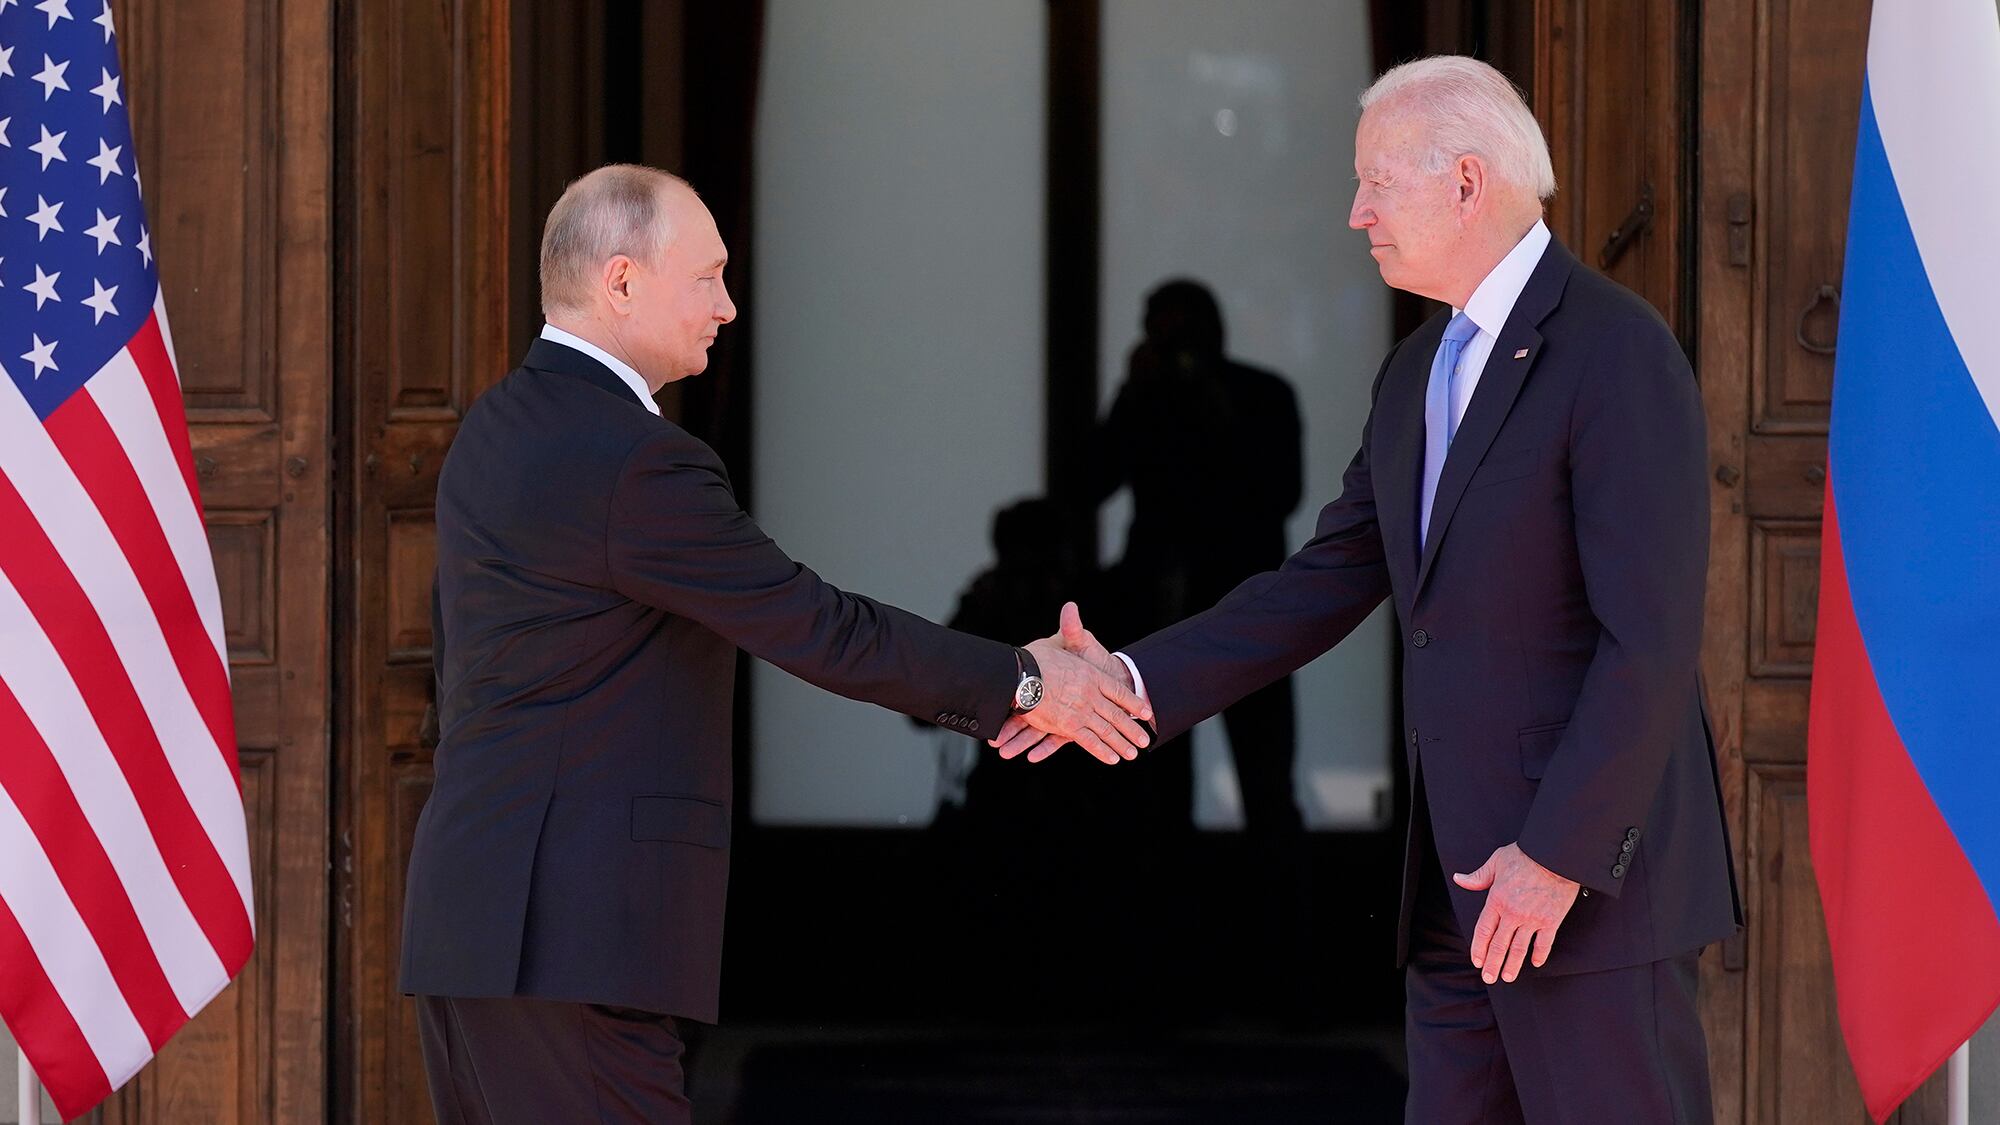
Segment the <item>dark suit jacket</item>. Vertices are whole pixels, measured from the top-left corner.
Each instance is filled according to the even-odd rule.
[[[1591,971],[1657,960],[1728,936],[1741,920],[1697,674],[1708,535],[1704,417],[1693,373],[1670,331],[1642,299],[1579,264],[1553,241],[1521,294],[1484,368],[1441,475],[1427,547],[1418,550],[1425,386],[1448,315],[1441,312],[1392,350],[1376,380],[1371,415],[1338,499],[1321,510],[1316,536],[1275,571],[1249,579],[1211,610],[1128,647],[1146,681],[1164,739],[1316,657],[1349,633],[1384,597],[1393,595],[1403,635],[1405,752],[1429,804],[1436,847],[1446,871],[1471,872],[1496,848],[1515,841],[1530,858],[1586,887],[1561,930],[1545,972]],[[1471,934],[1485,895],[1449,887],[1462,933]],[[1398,952],[1405,953],[1419,842],[1411,839]]]
[[[441,731],[434,788],[417,826],[407,882],[401,984],[406,992],[467,997],[523,996],[632,1006],[713,1022],[716,1012],[731,815],[731,713],[738,646],[820,687],[985,737],[1008,715],[1018,667],[1009,646],[964,635],[831,586],[785,555],[736,504],[723,465],[705,444],[643,408],[632,390],[601,364],[566,346],[537,340],[521,367],[479,398],[460,427],[439,478],[436,610]]]

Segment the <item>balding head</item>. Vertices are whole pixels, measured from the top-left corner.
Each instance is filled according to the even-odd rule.
[[[572,183],[553,208],[545,226],[540,265],[543,312],[549,322],[596,345],[635,369],[653,390],[705,369],[717,331],[737,315],[721,278],[728,254],[712,217],[688,183],[664,171],[635,165],[612,165],[595,170]]]
[[[546,222],[540,250],[540,284],[544,316],[582,312],[590,308],[592,291],[606,261],[620,254],[652,266],[677,236],[674,204],[698,198],[685,180],[664,171],[640,165],[617,164],[601,167],[573,181],[553,207]]]

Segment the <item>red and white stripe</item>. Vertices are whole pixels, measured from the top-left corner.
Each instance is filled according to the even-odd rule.
[[[44,422],[9,379],[0,379],[0,965],[0,1012],[65,1117],[87,1110],[138,1071],[171,1035],[228,984],[250,955],[255,933],[248,844],[239,783],[220,600],[204,528],[164,309],[157,300],[152,315],[120,353]]]

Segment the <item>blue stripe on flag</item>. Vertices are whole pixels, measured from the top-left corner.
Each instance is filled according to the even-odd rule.
[[[1888,712],[1931,794],[1995,904],[2000,898],[2000,771],[1993,768],[2000,741],[2000,436],[1950,333],[1923,265],[1882,141],[1870,92],[1864,87],[1850,217],[1830,439],[1831,473],[1855,612]],[[2000,315],[1978,329],[2000,332]]]

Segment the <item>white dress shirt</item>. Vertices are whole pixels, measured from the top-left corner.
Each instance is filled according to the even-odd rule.
[[[1477,286],[1464,309],[1453,307],[1453,314],[1464,312],[1479,329],[1466,343],[1460,358],[1451,407],[1454,426],[1462,420],[1495,343],[1521,293],[1547,249],[1552,237],[1544,222],[1539,219],[1513,248]],[[1143,680],[1134,662],[1123,652],[1114,653],[1131,674],[1137,695],[1150,704]]]
[[[574,349],[604,364],[634,391],[645,408],[656,415],[662,414],[645,381],[632,367],[591,342],[546,322],[540,334],[541,338]]]
[[[1521,293],[1544,254],[1552,236],[1543,221],[1538,220],[1509,253],[1481,282],[1462,309],[1454,307],[1453,314],[1463,311],[1478,329],[1465,346],[1461,354],[1457,376],[1453,384],[1452,418],[1454,429],[1463,418],[1495,343]]]

